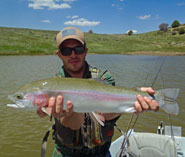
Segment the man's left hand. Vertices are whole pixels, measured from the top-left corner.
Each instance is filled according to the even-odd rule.
[[[153,99],[151,99],[148,97],[144,97],[140,95],[137,95],[137,102],[136,100],[135,105],[136,113],[140,113],[141,112],[150,110],[157,111],[158,111],[159,107],[159,105],[157,101]],[[142,87],[139,89],[143,92],[146,92],[151,95],[154,95],[155,93],[155,91],[150,87]]]

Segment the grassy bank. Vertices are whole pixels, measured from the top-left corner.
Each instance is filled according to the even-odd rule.
[[[172,36],[172,29],[169,29],[166,33],[158,31],[151,32],[142,34],[137,34],[129,36],[125,34],[114,35],[100,34],[93,34],[85,33],[86,42],[89,49],[89,53],[104,54],[135,54],[164,55],[185,55],[185,34],[181,35],[177,34]],[[56,50],[56,44],[55,37],[58,31],[35,30],[31,29],[10,28],[4,27],[0,27],[0,55],[44,55],[55,54]],[[181,27],[185,27],[183,24]]]

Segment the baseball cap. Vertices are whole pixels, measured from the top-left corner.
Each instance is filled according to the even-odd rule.
[[[58,48],[62,43],[64,41],[68,39],[75,39],[82,43],[83,44],[85,43],[84,34],[82,31],[77,28],[73,27],[67,27],[63,29],[57,34],[56,39]]]

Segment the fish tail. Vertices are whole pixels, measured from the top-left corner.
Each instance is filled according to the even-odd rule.
[[[170,88],[166,89],[159,90],[156,92],[160,94],[158,95],[157,93],[158,97],[157,95],[158,98],[156,99],[159,103],[159,107],[165,111],[166,113],[174,115],[178,115],[179,111],[179,106],[177,102],[176,103],[176,99],[179,93],[180,89],[178,88]]]

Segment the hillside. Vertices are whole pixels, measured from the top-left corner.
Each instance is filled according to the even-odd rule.
[[[89,33],[85,33],[86,42],[90,53],[107,54],[138,54],[161,55],[185,55],[185,34],[179,35],[177,28],[175,29],[169,28],[166,33],[158,31],[151,32],[140,34],[129,35],[125,34],[117,34],[113,35]],[[31,29],[11,28],[4,27],[0,27],[0,55],[44,55],[55,54],[56,50],[56,44],[55,37],[58,31],[35,30]],[[179,26],[185,29],[185,25]],[[177,33],[171,33],[176,31]]]

